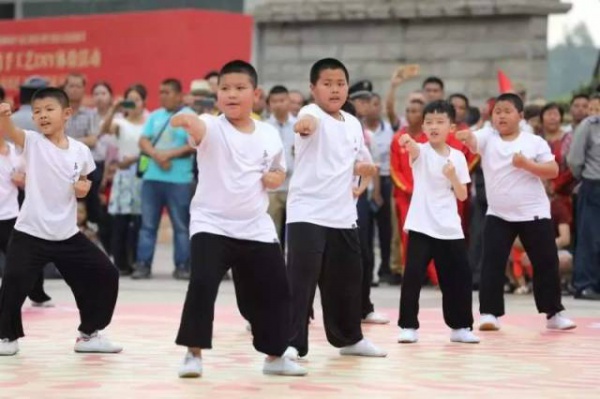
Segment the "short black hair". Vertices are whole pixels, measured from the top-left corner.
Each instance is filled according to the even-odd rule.
[[[572,104],[578,99],[584,99],[588,100],[590,99],[589,95],[588,95],[584,93],[580,93],[575,95],[574,95],[571,100],[570,105],[574,105]]]
[[[234,60],[225,64],[221,69],[219,73],[219,79],[225,75],[235,73],[239,73],[247,75],[250,78],[253,88],[256,88],[258,84],[258,75],[256,69],[249,63],[245,61],[241,60]]]
[[[505,102],[509,102],[513,104],[519,113],[522,113],[524,110],[524,104],[522,99],[519,95],[512,93],[505,93],[500,95],[496,98],[496,100],[494,106],[495,107],[498,103],[502,101]]]
[[[528,120],[535,117],[539,117],[541,113],[541,109],[543,109],[538,105],[526,105],[524,109],[524,120]]]
[[[461,93],[454,93],[448,97],[448,102],[452,103],[452,100],[456,98],[462,99],[465,102],[467,110],[470,108],[470,102],[468,98],[465,94]]]
[[[425,88],[426,85],[432,83],[436,84],[440,86],[443,91],[444,89],[444,83],[441,78],[440,78],[436,76],[430,76],[424,80],[422,84],[422,88]]]
[[[54,99],[58,101],[62,108],[69,108],[70,104],[68,97],[64,90],[59,88],[53,87],[42,88],[37,90],[33,95],[31,101],[32,103],[39,100],[50,98]]]
[[[204,80],[209,80],[210,78],[217,77],[218,79],[219,75],[219,72],[215,70],[211,70],[204,76]]]
[[[64,83],[65,87],[68,82],[70,78],[72,78],[81,79],[83,83],[83,87],[87,85],[87,81],[86,77],[82,73],[76,72],[70,72],[66,77]]]
[[[0,101],[4,101],[4,100],[6,96],[6,94],[4,89],[1,85],[0,87]]]
[[[173,78],[167,78],[161,82],[161,85],[170,86],[175,92],[180,93],[183,91],[183,87],[181,81],[177,79]]]
[[[93,93],[96,88],[102,86],[104,86],[112,97],[113,93],[113,90],[110,84],[106,81],[97,81],[92,87],[91,92]]]
[[[310,84],[315,85],[320,77],[321,72],[324,70],[342,70],[344,73],[347,82],[349,82],[349,75],[348,71],[346,67],[342,62],[337,59],[333,58],[324,58],[314,63],[310,71]]]
[[[557,103],[553,102],[550,102],[543,107],[541,108],[539,116],[541,121],[543,122],[544,114],[549,111],[555,109],[559,111],[561,123],[563,121],[564,115],[564,111],[561,106]]]
[[[143,101],[146,101],[147,95],[147,90],[144,85],[140,84],[134,84],[129,87],[124,93],[124,96],[126,99],[130,92],[137,92],[140,96]]]
[[[443,100],[439,100],[428,103],[425,107],[423,111],[423,118],[429,114],[447,114],[451,122],[455,122],[455,116],[456,116],[454,107],[447,101]]]
[[[281,85],[276,85],[272,87],[269,92],[266,100],[267,102],[268,103],[272,95],[283,94],[289,94],[289,91],[285,86]]]

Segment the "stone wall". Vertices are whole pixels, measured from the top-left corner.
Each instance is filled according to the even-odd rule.
[[[280,83],[308,92],[308,73],[313,62],[322,57],[338,57],[348,66],[352,81],[367,78],[372,80],[377,91],[384,94],[393,71],[399,64],[416,63],[421,65],[422,77],[437,75],[445,80],[448,94],[463,91],[477,103],[497,93],[497,70],[503,69],[513,81],[524,84],[532,96],[544,95],[547,66],[547,16],[540,11],[520,14],[518,12],[498,14],[498,9],[491,9],[478,15],[447,15],[443,18],[422,15],[412,18],[405,15],[401,18],[386,17],[380,8],[380,16],[366,16],[365,19],[345,17],[308,20],[295,20],[281,11],[269,14],[258,8],[257,13],[258,24],[256,62],[262,82],[266,87]],[[403,97],[410,91],[419,88],[422,78],[405,84],[399,91],[399,97]],[[285,5],[286,1],[276,0],[276,4]],[[398,1],[391,3],[411,3]]]

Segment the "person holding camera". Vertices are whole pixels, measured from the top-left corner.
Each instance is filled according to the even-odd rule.
[[[137,164],[140,154],[139,142],[146,117],[144,112],[147,89],[141,85],[133,85],[125,91],[124,100],[113,106],[104,121],[101,131],[115,136],[118,150],[118,170],[114,177],[111,194],[108,206],[108,213],[114,217],[111,245],[115,263],[122,275],[131,275],[133,271],[133,265],[135,261],[138,237],[141,221],[141,180],[137,175]]]

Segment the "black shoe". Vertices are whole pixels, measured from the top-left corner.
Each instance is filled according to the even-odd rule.
[[[574,296],[575,299],[594,300],[600,300],[600,293],[591,288],[587,288],[577,292]]]
[[[176,268],[173,273],[172,275],[174,279],[179,280],[190,280],[191,274],[189,270],[185,268]]]
[[[135,280],[144,279],[150,279],[151,277],[151,271],[149,267],[139,265],[139,266],[135,268],[135,269],[131,275],[131,278]]]

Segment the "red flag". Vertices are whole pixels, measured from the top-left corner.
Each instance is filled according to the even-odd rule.
[[[500,94],[502,94],[513,91],[512,90],[512,84],[510,80],[506,74],[501,70],[498,70],[497,77],[498,81],[498,85]]]

